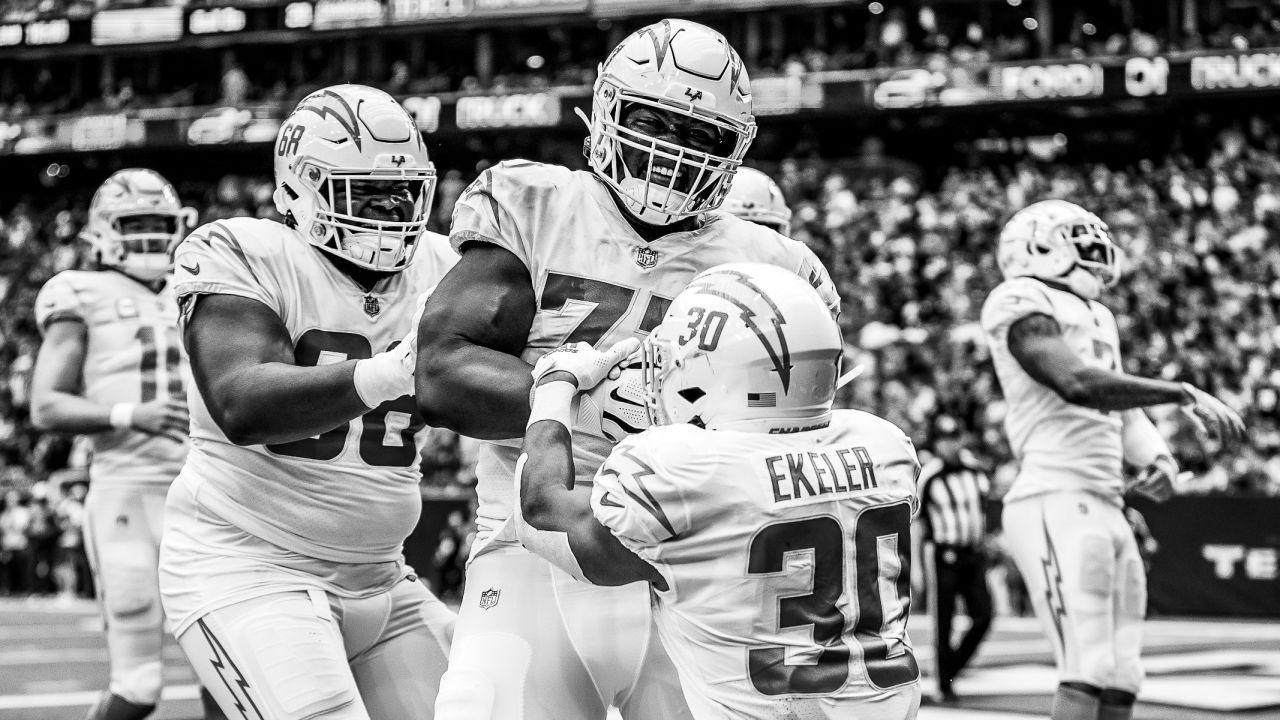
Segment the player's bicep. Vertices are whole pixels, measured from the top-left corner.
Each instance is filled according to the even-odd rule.
[[[192,374],[202,395],[215,413],[233,401],[235,381],[257,365],[273,362],[295,364],[293,343],[283,322],[273,310],[259,301],[235,295],[209,294],[185,298],[188,316],[183,326],[183,340],[191,359]]]
[[[1041,313],[1032,313],[1013,322],[1008,330],[1007,341],[1011,355],[1034,380],[1062,394],[1071,386],[1077,372],[1084,367],[1083,362],[1065,341],[1060,326],[1054,318]]]
[[[84,359],[87,351],[87,326],[76,318],[51,321],[46,327],[44,338],[39,350],[32,375],[32,403],[37,407],[47,400],[52,393],[79,393],[82,385]]]
[[[464,246],[462,257],[444,277],[427,301],[419,328],[419,352],[424,358],[458,343],[471,344],[518,356],[524,348],[536,309],[536,301],[529,272],[522,261],[509,250],[486,242],[473,242]]]

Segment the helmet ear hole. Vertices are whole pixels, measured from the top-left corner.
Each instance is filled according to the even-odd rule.
[[[706,395],[706,392],[700,388],[694,387],[692,388],[686,388],[678,391],[677,394],[688,403],[693,404]]]

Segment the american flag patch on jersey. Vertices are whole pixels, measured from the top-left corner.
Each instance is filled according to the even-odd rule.
[[[776,407],[776,392],[769,392],[765,393],[747,393],[747,407]]]

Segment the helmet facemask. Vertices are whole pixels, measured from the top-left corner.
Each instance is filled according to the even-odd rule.
[[[114,236],[111,248],[100,252],[99,261],[110,266],[116,266],[130,276],[146,282],[158,280],[170,271],[172,264],[172,252],[184,236],[185,230],[195,225],[196,211],[191,208],[184,208],[178,213],[159,212],[145,213],[132,212],[109,216],[109,225]],[[130,229],[139,225],[143,228],[136,230]],[[108,253],[112,253],[114,257],[104,257]]]
[[[360,267],[383,272],[399,271],[411,261],[419,238],[426,228],[434,194],[436,180],[434,168],[365,169],[327,168],[303,158],[296,173],[308,182],[313,208],[311,218],[293,218],[300,228],[311,227],[312,241],[323,249]],[[374,219],[359,214],[377,197],[362,197],[360,192],[353,192],[353,182],[356,189],[369,189],[369,184],[409,183],[401,203],[395,203],[406,220]],[[379,193],[365,193],[374,196]]]

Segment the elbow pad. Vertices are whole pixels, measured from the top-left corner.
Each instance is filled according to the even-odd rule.
[[[514,496],[512,520],[518,539],[524,547],[567,573],[579,582],[588,582],[570,546],[567,533],[560,531],[545,531],[535,528],[524,520],[521,505],[522,477],[527,456],[523,452],[517,461],[514,476]]]
[[[1134,408],[1123,412],[1122,442],[1124,459],[1131,464],[1141,468],[1147,468],[1161,455],[1173,457],[1167,444],[1147,415],[1141,408]]]

